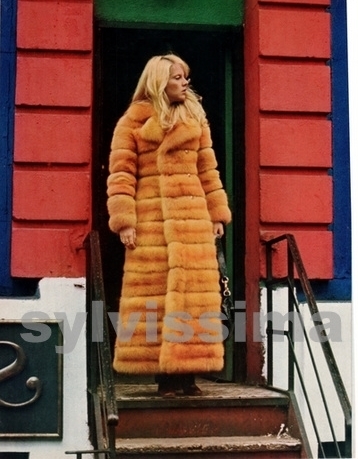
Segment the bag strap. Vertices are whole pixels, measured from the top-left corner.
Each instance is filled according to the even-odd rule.
[[[223,250],[223,248],[221,238],[217,237],[216,236],[215,240],[217,252],[217,257],[219,266],[219,270],[222,277],[227,277],[227,271],[225,257]]]
[[[228,286],[229,278],[227,274],[227,270],[225,258],[222,245],[221,238],[217,237],[215,240],[217,252],[217,257],[219,268],[219,269],[221,276],[221,281],[224,287],[223,291],[223,295],[226,296],[231,296],[231,291],[230,291]]]

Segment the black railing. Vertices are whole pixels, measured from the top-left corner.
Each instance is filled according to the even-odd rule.
[[[118,415],[116,402],[114,381],[111,363],[112,359],[111,355],[106,304],[102,271],[100,244],[98,232],[92,231],[87,237],[85,242],[87,257],[86,289],[87,317],[87,347],[88,401],[89,425],[92,443],[96,449],[91,451],[83,450],[65,452],[68,454],[76,454],[78,459],[84,454],[93,454],[97,457],[112,459],[116,459],[115,442],[115,430],[118,423]]]
[[[268,386],[273,386],[274,372],[274,360],[273,335],[282,335],[286,337],[288,342],[288,392],[295,393],[295,380],[298,378],[312,424],[318,447],[318,457],[323,458],[329,457],[346,458],[352,458],[352,418],[351,405],[343,382],[320,313],[297,246],[294,236],[289,234],[284,235],[265,242],[266,248],[266,278],[265,282],[267,290],[267,380]],[[345,438],[342,446],[342,442],[337,441],[337,437],[329,408],[329,402],[325,393],[322,381],[312,349],[311,337],[306,328],[296,295],[295,284],[295,273],[305,296],[306,300],[328,368],[336,392],[340,403],[344,419]],[[331,436],[334,449],[334,455],[330,457],[325,449],[325,444],[321,439],[320,424],[322,419],[316,420],[313,405],[295,349],[295,332],[299,326],[311,361]],[[273,292],[279,285],[288,287],[288,330],[274,329]],[[287,277],[273,277],[273,259],[274,247],[285,242],[287,246]]]

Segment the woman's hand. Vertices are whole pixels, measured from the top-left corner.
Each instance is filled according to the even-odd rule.
[[[215,237],[221,238],[224,234],[224,225],[220,222],[214,222],[213,225],[213,232]]]
[[[136,248],[136,229],[132,227],[126,227],[128,228],[124,228],[119,232],[121,242],[125,245],[126,248],[132,249],[132,250]]]

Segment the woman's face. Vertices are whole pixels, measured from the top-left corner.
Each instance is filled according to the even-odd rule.
[[[176,63],[171,66],[169,80],[165,89],[165,91],[169,99],[170,103],[180,102],[184,102],[186,97],[186,92],[188,85],[189,81],[186,77],[183,67],[179,64]]]

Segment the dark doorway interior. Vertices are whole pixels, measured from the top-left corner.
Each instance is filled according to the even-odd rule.
[[[203,102],[211,127],[214,146],[222,179],[226,185],[230,182],[232,193],[231,201],[234,215],[233,232],[233,247],[226,247],[234,252],[233,279],[234,300],[244,300],[244,175],[243,118],[242,52],[242,40],[240,31],[212,31],[100,28],[97,32],[97,60],[95,97],[96,101],[95,124],[96,141],[95,150],[98,154],[94,160],[94,226],[100,233],[107,305],[112,311],[117,311],[121,284],[123,257],[123,250],[118,237],[108,230],[108,216],[106,208],[106,181],[108,173],[108,158],[111,139],[116,122],[127,108],[139,77],[146,63],[150,57],[170,51],[180,55],[191,67],[191,83],[195,89],[203,98]],[[226,102],[228,80],[233,101],[232,117],[235,128],[232,134],[232,171],[227,171],[226,156],[228,137],[226,130],[227,117]]]

